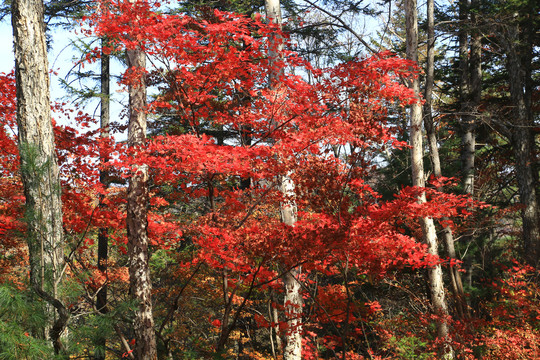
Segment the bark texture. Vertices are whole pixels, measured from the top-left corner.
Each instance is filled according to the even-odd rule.
[[[432,104],[432,95],[434,83],[435,34],[434,31],[434,0],[427,0],[427,25],[428,45],[426,63],[425,97],[424,112],[424,124],[429,145],[433,174],[437,178],[442,176],[442,172],[435,128],[433,123]],[[462,281],[461,274],[458,267],[450,265],[450,276],[452,289],[455,299],[456,308],[458,316],[463,319],[467,317],[468,309]],[[444,225],[441,234],[446,248],[449,259],[457,259],[456,254],[452,229]],[[440,192],[444,189],[438,189]]]
[[[475,150],[474,117],[473,114],[474,106],[471,101],[471,97],[469,53],[469,31],[467,30],[470,25],[468,17],[469,9],[469,5],[467,0],[460,0],[459,5],[460,28],[459,33],[460,85],[460,102],[461,124],[461,167],[463,192],[467,194],[473,194],[474,190],[474,172]]]
[[[302,357],[302,321],[303,301],[301,293],[301,285],[297,278],[301,272],[301,268],[297,267],[285,273],[283,279],[285,289],[284,302],[284,308],[288,326],[285,336],[285,348],[283,354],[285,360],[300,360]],[[287,200],[280,205],[281,218],[282,222],[290,226],[294,226],[297,220],[297,207],[294,199],[295,195],[295,186],[289,174],[283,174],[280,179],[280,189],[283,195]],[[279,87],[279,78],[283,74],[283,70],[278,63],[281,56],[281,51],[283,47],[282,40],[279,36],[275,35],[270,39],[269,50],[269,84],[271,88],[275,88]],[[265,6],[267,17],[281,28],[282,24],[282,18],[280,4],[280,0],[265,0]]]
[[[101,72],[100,76],[101,88],[100,117],[101,138],[108,138],[110,135],[109,131],[110,119],[110,56],[101,51]],[[97,265],[98,269],[104,276],[107,280],[108,256],[108,243],[109,237],[107,228],[100,228],[98,231],[98,242]],[[104,314],[108,313],[107,302],[107,297],[108,287],[106,282],[98,291],[96,295],[96,308],[100,314]],[[94,354],[94,360],[105,360],[106,337],[102,336],[95,342],[98,347]],[[100,181],[105,189],[109,186],[108,171],[103,169],[100,172]],[[108,154],[101,154],[100,160],[102,167],[108,160]],[[101,39],[102,47],[106,46],[106,39]],[[100,201],[100,208],[105,206]]]
[[[523,90],[527,88],[526,69],[532,65],[528,62],[522,65],[522,60],[529,58],[528,53],[532,51],[532,47],[520,46],[519,41],[519,26],[515,24],[510,24],[507,29],[504,40],[511,97],[513,105],[513,124],[511,124],[511,140],[515,161],[515,165],[520,201],[523,206],[522,213],[522,233],[524,257],[533,266],[539,266],[540,258],[540,210],[538,204],[538,196],[536,189],[538,178],[536,167],[537,160],[534,149],[534,136],[533,132],[534,122],[530,108],[531,102],[528,98],[528,94]]]
[[[422,124],[422,114],[420,102],[419,83],[418,78],[412,80],[410,85],[419,101],[412,105],[410,111],[410,125],[411,159],[413,185],[419,187],[425,187],[423,165]],[[447,320],[448,312],[443,281],[441,265],[428,268],[428,277],[432,306],[436,315],[440,316],[440,320],[436,322],[437,330],[437,336],[445,340],[449,340],[449,329]],[[409,60],[418,61],[418,40],[417,7],[416,0],[406,0],[406,25],[407,39],[406,43],[407,57]],[[438,247],[435,226],[432,218],[427,217],[421,219],[421,223],[425,242],[428,246],[429,254],[438,255]],[[450,346],[446,346],[443,356],[446,359],[453,358],[453,352]],[[422,194],[418,200],[421,203],[426,201],[425,194]]]
[[[59,291],[64,265],[64,252],[61,199],[61,189],[50,109],[49,83],[47,53],[45,39],[45,27],[43,19],[43,4],[41,0],[14,0],[12,4],[12,23],[15,45],[16,74],[17,84],[17,120],[19,136],[19,148],[21,163],[21,172],[26,200],[26,220],[28,224],[27,242],[29,247],[30,269],[30,282],[33,289],[48,305],[46,306],[50,321],[44,330],[43,335],[51,339],[57,353],[62,351],[61,336],[65,329],[69,318],[69,313],[59,298]]]
[[[287,321],[286,343],[284,351],[284,359],[297,360],[302,359],[302,334],[303,328],[302,323],[303,301],[301,290],[301,285],[298,278],[301,273],[301,267],[297,267],[286,272],[283,279],[285,288],[284,303],[284,308]],[[294,226],[297,221],[297,211],[296,204],[294,200],[295,188],[294,183],[289,176],[282,176],[281,183],[281,191],[288,200],[281,204],[281,214],[282,222],[290,226]]]
[[[269,82],[271,87],[276,86],[279,79],[280,75],[282,75],[282,69],[277,68],[276,62],[280,59],[280,55],[282,48],[283,50],[282,39],[274,33],[270,39],[268,58],[269,56]],[[277,24],[281,29],[282,23],[282,18],[280,4],[280,0],[265,0],[265,8],[267,17],[272,23]]]
[[[151,294],[151,283],[148,263],[149,259],[148,238],[147,230],[148,224],[148,207],[149,203],[148,184],[148,168],[145,164],[134,168],[128,185],[127,224],[130,288],[131,295],[137,302],[138,308],[135,312],[134,324],[135,344],[134,350],[135,360],[157,360],[157,354]],[[128,145],[133,151],[145,145],[147,125],[146,112],[146,86],[144,76],[129,85],[129,110]],[[146,58],[144,53],[141,49],[127,50],[128,67],[133,71],[139,72],[146,67]]]

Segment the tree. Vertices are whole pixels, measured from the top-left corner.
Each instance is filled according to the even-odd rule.
[[[433,121],[432,105],[433,101],[435,51],[434,4],[433,0],[427,0],[427,32],[428,42],[427,47],[425,87],[424,98],[425,98],[424,109],[424,124],[428,141],[431,162],[434,176],[438,178],[442,177],[441,163],[440,159],[436,132]],[[450,263],[450,275],[452,290],[456,299],[456,304],[458,315],[462,318],[467,317],[468,307],[466,301],[460,272],[457,265]],[[457,260],[452,229],[448,226],[443,226],[442,234],[448,255],[450,259]],[[444,190],[440,187],[439,192]]]
[[[61,189],[50,110],[48,66],[43,17],[43,5],[41,1],[26,0],[12,2],[12,22],[15,44],[17,91],[17,120],[19,136],[19,148],[21,163],[21,170],[26,200],[26,220],[28,224],[27,240],[30,260],[30,282],[33,289],[39,297],[46,301],[50,322],[43,333],[52,340],[56,352],[61,352],[62,348],[61,337],[66,327],[69,317],[69,313],[61,300],[61,285],[65,270],[62,216]],[[56,309],[57,316],[53,315]]]
[[[419,88],[419,80],[416,78],[411,81],[411,87],[416,97],[416,102],[411,105],[410,114],[410,133],[411,157],[413,185],[420,188],[425,186],[423,163],[422,124],[422,119]],[[440,264],[428,269],[429,284],[431,295],[432,304],[434,311],[440,318],[437,324],[437,332],[439,337],[448,341],[449,337],[448,312],[442,274],[442,269]],[[405,5],[406,15],[407,45],[407,58],[416,62],[418,61],[418,47],[417,12],[415,0],[407,0]],[[435,226],[432,217],[425,217],[421,219],[424,240],[428,246],[429,253],[436,256],[438,255],[438,246]],[[453,358],[453,352],[449,345],[446,345],[444,349],[444,358]],[[418,200],[421,204],[426,201],[425,193],[421,193]]]
[[[107,47],[107,39],[101,38],[102,48],[100,59],[101,70],[100,79],[101,86],[100,113],[100,121],[101,137],[107,141],[110,136],[110,55],[105,53],[102,49]],[[104,276],[107,277],[109,238],[107,228],[103,227],[99,229],[98,238],[97,261],[97,266]],[[107,303],[107,293],[108,285],[106,282],[98,291],[96,295],[96,308],[100,313],[105,314],[108,312]],[[109,157],[104,151],[100,155],[100,161],[102,168],[100,171],[100,182],[106,190],[110,184],[109,173],[105,167]],[[95,351],[94,360],[105,360],[106,337],[101,337],[97,342],[99,349]],[[104,207],[102,199],[100,199],[100,206]]]
[[[519,9],[515,12],[505,14],[509,24],[502,26],[500,37],[501,46],[506,56],[506,67],[508,76],[510,95],[513,105],[513,111],[514,123],[509,124],[509,138],[511,142],[515,159],[516,176],[519,190],[520,201],[523,205],[522,214],[522,236],[524,256],[531,265],[538,267],[540,259],[540,212],[537,189],[538,179],[538,162],[536,153],[533,129],[535,124],[532,106],[533,100],[532,70],[534,54],[533,40],[538,36],[539,23],[537,18],[529,15],[538,11],[538,5],[529,0]]]
[[[475,110],[471,99],[472,89],[471,75],[473,63],[469,61],[469,32],[468,9],[469,5],[467,1],[459,1],[459,17],[460,21],[459,32],[459,55],[460,77],[460,96],[462,128],[461,151],[461,164],[463,189],[464,193],[474,194],[474,173],[475,143],[475,137],[474,130],[475,118],[473,114]],[[477,94],[480,84],[477,80],[475,84]]]
[[[139,146],[100,139],[98,122],[62,103],[53,106],[66,117],[75,115],[76,127],[55,126],[63,193],[64,226],[70,248],[66,255],[68,286],[66,305],[78,320],[71,322],[68,355],[75,357],[86,356],[98,343],[98,335],[107,338],[107,356],[132,357],[143,353],[133,341],[131,314],[141,312],[139,300],[123,303],[129,286],[128,269],[135,242],[141,241],[133,235],[136,219],[151,258],[139,268],[151,272],[154,303],[150,313],[156,324],[156,356],[174,358],[270,358],[275,351],[269,329],[290,332],[290,312],[301,315],[301,356],[305,358],[420,357],[435,356],[436,347],[448,339],[436,339],[421,270],[431,271],[445,262],[419,242],[425,217],[452,228],[452,218],[469,215],[470,202],[465,197],[437,191],[445,179],[438,179],[429,187],[405,187],[384,199],[372,188],[380,180],[381,154],[387,149],[405,149],[395,117],[405,117],[404,107],[418,103],[418,94],[401,83],[419,72],[412,62],[384,53],[343,62],[326,69],[316,68],[290,50],[289,34],[260,16],[249,17],[206,9],[200,17],[169,13],[155,3],[119,1],[91,16],[96,35],[109,40],[87,57],[91,62],[101,55],[129,52],[131,66],[146,57],[149,67],[130,66],[120,79],[131,94],[131,138],[137,133]],[[0,94],[0,159],[3,177],[0,181],[0,245],[11,252],[0,258],[1,263],[11,266],[22,224],[15,222],[21,204],[14,143],[16,133],[6,136],[14,96]],[[26,315],[17,316],[1,312],[0,327],[4,329],[19,319],[25,320],[0,335],[0,357],[9,349],[23,349],[16,354],[28,354],[25,338],[35,344]],[[146,175],[148,187],[140,192],[145,196],[125,205],[133,187],[115,186],[105,189],[99,172],[114,168],[125,179]],[[472,340],[491,335],[490,323],[477,332],[466,322],[455,322],[455,352],[469,350]],[[283,280],[287,272],[303,268],[292,280],[300,289],[302,309],[286,310]],[[160,131],[144,139],[144,131],[134,132],[134,123],[144,129],[144,114],[152,114],[156,122],[165,114],[169,131]],[[109,228],[107,272],[95,260],[103,228]],[[17,291],[15,285],[10,293],[0,291],[0,305],[8,310],[14,308],[10,295]],[[108,291],[107,314],[99,314],[104,286]],[[145,105],[144,84],[156,95]],[[134,217],[132,203],[143,208],[138,219]],[[1,84],[11,90],[9,77],[0,77]],[[289,312],[280,322],[273,312]],[[294,185],[283,191],[284,177]],[[16,277],[3,272],[0,281]],[[292,214],[294,227],[283,221]],[[537,316],[531,311],[527,323]]]
[[[150,280],[148,238],[148,206],[149,202],[148,185],[148,164],[139,164],[132,168],[127,195],[127,227],[130,285],[130,292],[137,305],[134,321],[135,344],[134,353],[137,360],[152,360],[157,359],[157,354],[151,293],[152,285]],[[146,144],[147,121],[146,116],[146,83],[145,79],[146,57],[143,46],[135,40],[132,46],[127,49],[129,104],[128,147],[135,159]],[[130,26],[135,27],[140,26],[135,19]],[[132,6],[137,7],[136,2]]]
[[[458,4],[459,17],[458,34],[459,50],[459,113],[460,122],[458,126],[461,137],[460,159],[461,163],[461,181],[463,193],[473,196],[475,192],[475,180],[476,136],[477,128],[481,125],[480,107],[482,88],[482,82],[481,43],[482,37],[478,22],[479,1],[469,2],[461,0]],[[454,276],[458,298],[465,310],[467,305],[463,300],[459,276]],[[466,229],[462,242],[469,245],[474,242],[473,235],[476,229]],[[467,270],[472,272],[472,267]]]
[[[286,272],[283,279],[285,291],[284,300],[284,310],[286,315],[288,327],[286,333],[286,337],[284,353],[285,359],[298,360],[302,358],[302,321],[303,303],[299,278],[301,271],[301,267],[292,263],[292,268]],[[280,204],[281,221],[288,226],[294,227],[297,221],[297,209],[295,201],[295,186],[289,174],[281,174],[279,177],[279,184],[280,190],[284,197],[284,202]],[[284,72],[280,65],[283,48],[283,40],[279,35],[271,36],[271,41],[269,45],[269,83],[270,89],[279,92],[281,87],[280,82],[280,78],[284,77]],[[279,0],[266,0],[265,5],[267,17],[269,21],[277,25],[278,30],[282,30],[282,18],[280,4]]]

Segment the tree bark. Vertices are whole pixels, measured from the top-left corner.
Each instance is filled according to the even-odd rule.
[[[475,126],[479,122],[479,108],[481,100],[482,84],[482,65],[481,61],[482,51],[482,35],[480,29],[479,18],[478,14],[480,10],[480,0],[471,0],[471,6],[473,11],[471,11],[471,21],[472,27],[471,31],[470,58],[469,70],[470,74],[470,84],[469,86],[471,107],[473,111],[474,121]],[[475,129],[474,125],[473,132]]]
[[[467,29],[470,25],[468,19],[468,14],[469,8],[467,0],[460,0],[459,5],[460,28],[459,33],[460,85],[460,102],[461,124],[461,163],[462,181],[463,193],[472,195],[474,191],[474,172],[475,150],[474,118],[473,113],[473,106],[470,95],[471,91],[470,84],[469,47],[468,34],[469,33]]]
[[[269,56],[269,81],[270,87],[275,87],[280,77],[283,73],[282,69],[278,68],[276,63],[280,58],[283,47],[282,40],[277,34],[273,34],[270,40],[268,58]],[[280,0],[265,0],[265,7],[267,18],[273,23],[278,25],[281,30],[282,25],[282,17],[280,5]]]
[[[134,166],[129,183],[127,197],[127,227],[130,285],[130,292],[138,307],[135,313],[134,323],[135,345],[134,350],[135,360],[157,360],[157,354],[152,307],[151,293],[152,287],[150,278],[149,263],[148,236],[147,232],[149,199],[148,188],[148,169],[147,165]],[[146,113],[146,87],[144,74],[138,79],[133,81],[129,86],[129,109],[128,146],[135,151],[145,146],[147,124]],[[139,48],[127,51],[128,68],[137,72],[146,67],[146,58],[144,52]]]
[[[286,342],[284,352],[284,359],[295,360],[300,360],[302,357],[302,335],[303,325],[302,321],[303,305],[303,300],[301,292],[301,285],[298,278],[301,273],[301,267],[297,267],[285,273],[283,280],[285,288],[284,303],[284,307],[287,323]],[[294,200],[294,184],[289,176],[282,176],[281,181],[281,192],[289,199],[281,205],[281,214],[282,222],[290,226],[294,226],[297,221],[297,209]]]
[[[110,136],[109,124],[110,126],[110,56],[101,51],[101,72],[100,76],[101,88],[100,115],[101,138],[106,139]],[[108,258],[108,228],[100,228],[98,231],[98,242],[97,265],[98,269],[107,280]],[[107,282],[98,291],[96,295],[96,308],[99,313],[104,314],[108,313],[107,302]],[[100,348],[94,352],[94,360],[105,360],[106,336],[99,336],[95,344]],[[106,169],[100,169],[100,181],[104,188],[108,188],[109,184],[108,173]],[[108,154],[101,154],[100,159],[101,165],[104,166],[108,160]],[[101,38],[102,48],[107,45],[106,38]],[[103,208],[105,206],[100,201],[100,207]]]
[[[288,326],[285,336],[285,348],[283,354],[285,360],[300,360],[302,356],[302,323],[303,301],[301,293],[301,288],[298,278],[301,272],[301,267],[297,267],[284,274],[283,280],[285,289],[284,300],[284,308]],[[297,207],[294,199],[295,195],[295,184],[291,179],[289,174],[280,175],[280,190],[286,200],[280,204],[281,219],[284,224],[293,227],[297,220]],[[283,75],[283,70],[277,62],[281,58],[282,44],[282,39],[275,35],[270,39],[269,50],[269,84],[270,88],[274,88],[279,87],[279,78]],[[265,0],[265,6],[267,17],[281,28],[282,24],[282,18],[280,4],[280,0]]]
[[[528,107],[526,95],[524,91],[526,87],[525,70],[531,64],[522,64],[522,57],[519,50],[529,51],[529,49],[520,49],[519,38],[519,24],[509,24],[504,40],[511,97],[513,105],[514,122],[511,127],[511,140],[515,161],[515,167],[520,201],[523,206],[522,213],[522,237],[524,258],[532,265],[538,267],[540,259],[540,210],[538,206],[538,195],[536,191],[537,177],[535,170],[537,160],[534,150],[534,135],[532,130],[534,126],[532,112]]]
[[[21,163],[21,172],[26,200],[26,220],[28,224],[27,244],[29,249],[30,269],[30,282],[33,289],[47,304],[46,308],[50,321],[46,326],[42,335],[50,338],[57,353],[62,351],[61,336],[65,329],[69,318],[69,313],[59,298],[59,287],[61,283],[64,265],[64,250],[62,217],[61,188],[50,109],[48,65],[43,14],[43,2],[39,0],[13,0],[12,5],[12,23],[15,46],[15,53],[17,88],[17,116],[19,148]]]
[[[277,302],[277,298],[276,298],[274,290],[270,289],[270,296],[269,294],[270,300],[268,305],[269,307],[269,317],[274,325],[269,328],[270,332],[270,340],[272,347],[272,354],[274,359],[277,358],[276,354],[283,355],[283,351],[281,339],[279,332],[279,315],[277,307],[272,305]],[[274,332],[276,343],[277,351],[274,347],[273,334]]]
[[[432,107],[432,96],[434,81],[435,36],[434,29],[434,0],[427,0],[427,26],[428,44],[426,64],[425,96],[424,113],[424,124],[427,135],[433,172],[434,176],[438,178],[442,176],[436,133],[433,122]],[[461,275],[459,268],[451,263],[449,272],[451,281],[452,289],[455,299],[457,313],[461,319],[467,317],[468,308],[462,282]],[[453,233],[451,228],[444,225],[441,233],[450,260],[457,259],[455,250]],[[439,188],[438,191],[444,191]]]
[[[419,84],[418,78],[414,78],[411,82],[410,86],[419,100],[411,106],[410,113],[410,132],[412,173],[413,185],[417,187],[424,187],[423,153],[422,136],[422,117],[420,101]],[[449,328],[447,319],[448,313],[443,282],[442,269],[440,265],[428,268],[428,277],[432,306],[436,315],[440,316],[440,320],[436,322],[438,336],[448,342],[449,338]],[[407,59],[418,62],[418,40],[417,7],[416,0],[407,0],[405,5],[406,27],[407,38],[406,45]],[[425,242],[428,246],[428,252],[433,255],[438,255],[438,247],[434,223],[432,218],[426,217],[421,219],[421,224]],[[450,346],[446,344],[443,356],[446,360],[453,358],[453,352]],[[417,199],[421,204],[427,200],[424,193]]]
[[[460,19],[459,42],[460,66],[460,78],[461,128],[462,134],[461,145],[461,163],[463,192],[472,196],[474,192],[475,153],[476,139],[475,129],[478,122],[478,109],[481,99],[482,79],[481,56],[481,34],[478,28],[476,11],[470,11],[470,8],[474,9],[479,6],[478,0],[471,1],[470,7],[466,0],[462,0],[459,4]],[[467,15],[470,13],[470,21]]]

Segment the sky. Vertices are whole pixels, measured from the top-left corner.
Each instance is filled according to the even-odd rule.
[[[51,75],[51,101],[65,100],[67,94],[60,84],[60,79],[64,79],[73,66],[74,62],[73,57],[77,55],[70,43],[77,38],[77,35],[59,27],[53,29],[50,34],[52,39],[52,45],[48,52],[49,68],[55,71],[58,75]],[[10,16],[6,17],[0,24],[0,48],[3,50],[0,54],[0,72],[8,73],[14,68],[13,42]],[[114,79],[111,83],[111,97],[113,101],[111,108],[111,116],[113,120],[118,118],[123,106],[127,101],[127,96],[125,92],[120,92]],[[99,102],[96,100],[85,107],[84,110],[91,115],[99,115]],[[120,73],[123,66],[113,62],[112,67],[113,73]]]
[[[53,45],[48,54],[49,66],[52,69],[58,70],[60,76],[67,74],[72,65],[71,59],[73,55],[69,47],[70,39],[73,38],[72,34],[64,30],[56,30],[52,32],[53,40]],[[0,24],[0,47],[2,51],[0,58],[0,72],[6,73],[11,71],[14,67],[13,41],[11,24],[11,20],[8,16]],[[51,79],[51,91],[53,99],[58,99],[65,95],[59,84],[58,79]]]
[[[5,73],[10,71],[13,69],[14,65],[13,51],[12,32],[11,25],[8,18],[3,20],[5,21],[0,22],[0,47],[2,50],[0,58],[0,71]]]
[[[67,94],[61,85],[60,79],[64,79],[69,72],[73,68],[74,60],[76,53],[71,44],[74,39],[77,39],[77,35],[71,32],[61,28],[55,28],[50,33],[52,39],[52,43],[48,52],[49,68],[55,71],[57,75],[51,74],[51,101],[65,101]],[[0,49],[2,49],[0,56],[0,73],[7,73],[14,69],[13,38],[10,17],[6,17],[0,24]],[[114,119],[119,117],[122,110],[121,102],[127,102],[127,97],[126,93],[118,92],[118,87],[113,79],[111,82],[111,87],[113,102],[111,106],[111,117]],[[97,99],[85,106],[83,110],[92,115],[99,116],[99,103]],[[112,63],[112,70],[117,72],[121,71],[119,64]],[[55,117],[55,118],[61,125],[64,119]],[[120,136],[117,140],[122,140],[124,136]]]

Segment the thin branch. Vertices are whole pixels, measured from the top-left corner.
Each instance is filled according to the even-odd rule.
[[[317,5],[313,2],[309,0],[303,0],[318,10],[324,13],[333,19],[339,22],[342,25],[335,25],[341,27],[347,30],[353,35],[372,53],[377,53],[377,51],[370,46],[363,38],[362,36],[361,36],[338,16],[333,14],[327,10]]]

